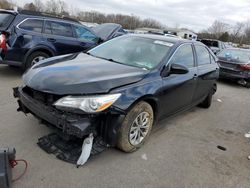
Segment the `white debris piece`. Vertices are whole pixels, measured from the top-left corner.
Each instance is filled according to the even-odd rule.
[[[141,155],[141,157],[142,159],[147,160],[147,156],[148,155],[145,154]]]
[[[222,100],[221,99],[217,99],[218,102],[222,103]]]
[[[78,167],[85,164],[87,161],[91,153],[93,142],[94,136],[93,138],[93,133],[92,133],[88,136],[90,137],[85,138],[83,142],[81,155],[80,156],[77,162],[77,167]]]
[[[250,132],[249,132],[245,134],[246,139],[247,138],[250,138]]]

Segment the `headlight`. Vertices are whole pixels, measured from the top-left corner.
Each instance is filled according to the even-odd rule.
[[[60,99],[53,104],[57,107],[65,107],[79,109],[85,111],[83,112],[92,113],[99,112],[104,110],[111,106],[121,95],[122,94],[107,94],[109,95],[90,96],[82,97],[84,96],[67,96]]]

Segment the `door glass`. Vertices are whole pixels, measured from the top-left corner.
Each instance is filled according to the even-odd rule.
[[[41,33],[42,31],[43,24],[43,20],[33,19],[27,19],[27,20],[20,24],[19,27],[19,28],[30,31],[37,32]]]
[[[210,64],[210,54],[207,49],[203,46],[197,46],[199,45],[195,46],[196,51],[197,55],[198,66],[204,65],[206,64]]]
[[[85,40],[97,42],[98,41],[98,37],[96,36],[87,29],[85,27],[77,26],[73,26],[76,34],[76,37],[79,39],[83,39]]]
[[[45,28],[45,32],[46,34],[50,34],[62,36],[67,37],[73,37],[73,32],[70,24],[65,23],[61,22],[50,21],[46,21]]]
[[[180,64],[186,66],[187,68],[191,68],[194,67],[194,58],[193,53],[192,46],[188,44],[189,45],[184,45],[179,48],[172,58],[170,62],[170,64]]]

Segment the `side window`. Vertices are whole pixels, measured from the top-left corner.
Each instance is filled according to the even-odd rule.
[[[50,34],[62,36],[67,37],[73,37],[73,32],[70,24],[65,23],[61,22],[50,21],[46,21],[45,26],[45,32],[46,34]]]
[[[98,38],[97,36],[92,33],[87,29],[85,27],[77,26],[73,26],[74,30],[75,30],[76,36],[78,39],[83,39],[85,40],[97,42]]]
[[[211,63],[210,60],[210,54],[208,50],[203,46],[197,46],[199,45],[195,46],[197,56],[198,66],[205,65],[205,64],[209,64]]]
[[[195,67],[194,66],[194,59],[192,47],[191,45],[184,45],[180,47],[177,51],[172,58],[170,62],[170,64],[174,63],[176,64],[180,64],[185,66],[189,68]]]
[[[42,32],[43,24],[44,21],[43,20],[33,19],[28,19],[26,20],[18,26],[21,30],[22,29],[30,31],[37,32],[41,33]]]

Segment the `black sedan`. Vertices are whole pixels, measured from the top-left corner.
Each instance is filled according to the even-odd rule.
[[[124,35],[124,36],[113,39],[85,53],[66,55],[49,59],[35,65],[23,76],[24,86],[14,89],[14,96],[18,98],[19,109],[25,113],[30,113],[60,129],[67,135],[71,135],[83,139],[92,132],[95,137],[101,137],[105,142],[126,152],[131,152],[141,147],[149,136],[153,126],[160,120],[191,108],[197,105],[207,108],[211,105],[212,97],[216,90],[216,80],[219,74],[216,58],[211,51],[201,43],[169,37],[153,35]]]
[[[243,85],[249,88],[250,88],[250,50],[248,49],[242,49],[233,48],[229,49],[226,49],[219,53],[218,56],[219,61],[218,61],[220,68],[220,78],[225,78],[235,80],[237,80],[239,84]]]

